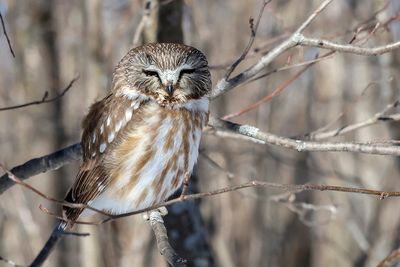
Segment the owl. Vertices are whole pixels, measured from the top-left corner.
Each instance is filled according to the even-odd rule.
[[[72,187],[65,200],[74,203],[83,203],[112,214],[120,214],[150,207],[164,201],[181,186],[184,176],[190,174],[197,159],[199,145],[202,129],[207,122],[209,106],[207,95],[211,89],[211,80],[206,58],[199,50],[185,45],[168,43],[146,44],[131,50],[119,63],[113,75],[112,88],[110,94],[92,106],[82,125],[83,131],[81,143],[83,150],[83,162]],[[74,222],[81,214],[82,210],[64,207],[64,212],[67,219]]]
[[[185,176],[190,175],[197,158],[202,129],[207,124],[209,109],[208,95],[211,89],[211,79],[206,57],[198,50],[189,46],[171,43],[156,43],[145,45],[132,49],[119,63],[115,69],[110,92],[106,97],[92,105],[82,124],[83,131],[81,142],[83,153],[83,160],[75,180],[65,199],[69,202],[86,204],[94,208],[113,214],[119,214],[144,209],[163,202],[181,186]],[[90,210],[63,206],[64,217],[71,223],[60,223],[55,231],[64,230],[80,217],[89,214]],[[55,237],[47,242],[54,243]],[[52,236],[58,236],[53,232]]]

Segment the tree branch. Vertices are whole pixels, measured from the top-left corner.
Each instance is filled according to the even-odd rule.
[[[218,130],[227,131],[241,135],[244,135],[265,142],[266,144],[270,144],[296,150],[300,152],[309,151],[340,152],[338,151],[347,152],[351,152],[373,154],[385,155],[400,156],[400,147],[391,145],[376,145],[359,143],[345,142],[341,143],[337,142],[316,142],[293,139],[279,136],[269,133],[260,131],[259,129],[253,126],[246,125],[242,125],[210,117],[209,126],[210,126]]]
[[[348,53],[367,56],[370,55],[378,55],[392,51],[400,47],[400,42],[385,45],[371,48],[365,48],[349,44],[340,44],[330,41],[321,39],[307,38],[302,33],[309,24],[333,1],[331,0],[325,0],[305,21],[292,35],[265,55],[258,60],[258,62],[239,74],[232,78],[225,77],[218,81],[216,85],[213,89],[210,98],[213,99],[240,85],[253,78],[272,62],[275,59],[286,51],[296,46],[305,46],[329,49],[333,51]]]
[[[77,76],[71,80],[69,84],[65,87],[61,93],[52,98],[48,99],[48,91],[45,92],[41,100],[34,101],[18,105],[7,107],[0,108],[0,111],[11,110],[25,107],[33,105],[37,105],[45,103],[49,103],[57,100],[61,98],[67,93],[74,83],[79,77],[80,76]]]
[[[341,127],[333,130],[327,131],[315,131],[305,135],[307,137],[311,140],[320,140],[341,135],[359,129],[381,122],[391,122],[400,120],[400,114],[385,115],[385,113],[399,105],[399,99],[393,103],[386,106],[386,108],[379,112],[378,112],[368,119],[367,120]]]
[[[248,80],[252,78],[272,62],[276,58],[283,53],[289,49],[298,45],[299,37],[304,30],[317,16],[322,10],[326,8],[328,4],[332,2],[332,0],[325,0],[291,36],[264,56],[260,58],[260,59],[257,63],[241,73],[232,78],[228,79],[225,77],[219,81],[212,91],[210,98],[213,99],[234,88]]]
[[[305,37],[304,35],[298,33],[297,39],[297,45],[322,48],[328,49],[339,52],[348,53],[367,56],[374,56],[386,53],[394,50],[400,48],[400,42],[397,42],[376,47],[370,48],[365,48],[358,46],[346,44],[340,44],[327,40],[317,39]]]
[[[81,149],[80,143],[75,144],[55,152],[41,157],[32,159],[28,161],[21,165],[17,166],[10,170],[14,175],[18,177],[22,180],[24,180],[38,174],[46,172],[51,170],[55,170],[63,166],[72,162],[80,159],[82,154]],[[15,184],[8,176],[9,175],[5,174],[0,177],[0,195],[8,189]]]
[[[159,211],[157,210],[151,210],[149,218],[150,224],[156,237],[157,245],[159,252],[163,255],[165,259],[171,266],[176,267],[186,267],[186,260],[182,259],[174,250],[171,246],[168,239],[167,231],[164,225],[164,221]]]
[[[253,18],[250,18],[249,22],[250,26],[251,35],[248,43],[246,47],[239,58],[230,66],[225,75],[225,79],[229,79],[229,78],[232,73],[236,68],[246,57],[252,46],[254,42],[259,25],[263,13],[267,4],[271,2],[273,0],[269,0],[267,1],[263,0],[262,6],[260,9],[256,23],[255,22],[255,26]]]

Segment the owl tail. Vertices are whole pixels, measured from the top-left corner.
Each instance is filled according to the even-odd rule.
[[[55,245],[60,238],[64,234],[67,227],[67,224],[64,222],[59,222],[54,229],[51,234],[44,246],[36,257],[33,261],[29,266],[30,267],[37,267],[42,266],[42,265],[55,246]]]

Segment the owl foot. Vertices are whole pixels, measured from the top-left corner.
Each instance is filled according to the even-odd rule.
[[[142,217],[143,217],[144,220],[148,221],[150,218],[150,213],[154,211],[156,211],[160,213],[160,215],[164,217],[165,216],[168,214],[168,211],[166,207],[164,206],[158,208],[157,209],[145,212]]]

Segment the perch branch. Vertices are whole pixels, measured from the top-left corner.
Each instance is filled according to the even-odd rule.
[[[156,237],[157,245],[159,252],[163,255],[165,259],[171,266],[176,267],[186,267],[186,260],[182,259],[174,250],[170,244],[168,238],[167,232],[162,216],[158,210],[152,210],[149,217],[150,224]]]
[[[107,217],[106,219],[97,222],[83,221],[75,221],[72,223],[79,224],[98,225],[120,218],[130,216],[148,211],[150,211],[180,202],[198,199],[202,198],[239,190],[241,189],[253,187],[266,187],[280,189],[287,192],[296,193],[313,190],[316,191],[332,191],[353,193],[379,196],[381,200],[391,197],[400,197],[400,192],[392,191],[385,191],[348,187],[339,186],[307,184],[303,185],[274,183],[254,180],[255,181],[246,182],[241,184],[218,189],[213,191],[203,193],[191,194],[182,194],[177,198],[143,209],[127,213],[116,215],[109,214],[106,212],[95,209],[87,205],[79,203],[73,204],[55,200],[56,199],[47,196],[31,186],[27,186],[28,189],[33,191],[45,199],[64,205],[81,208],[89,208]],[[66,219],[50,212],[46,208],[40,207],[41,210],[63,221],[66,221]],[[9,172],[10,179],[14,179],[18,182],[19,179]],[[20,181],[19,184],[23,185]]]
[[[192,194],[182,195],[174,199],[155,205],[151,207],[127,213],[116,215],[109,214],[106,219],[98,221],[74,221],[75,224],[98,225],[106,223],[120,218],[127,217],[149,211],[181,202],[194,200],[226,193],[253,187],[265,187],[278,189],[293,193],[298,193],[306,191],[330,191],[363,194],[377,196],[381,200],[391,197],[400,197],[400,192],[396,191],[389,191],[375,190],[360,188],[337,186],[330,185],[308,184],[299,185],[297,184],[285,184],[261,181],[253,180],[253,181],[242,183],[242,184],[225,187],[207,192]],[[61,220],[65,220],[64,218],[48,212],[51,215]]]

